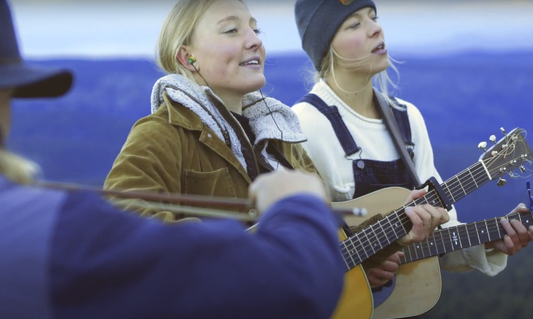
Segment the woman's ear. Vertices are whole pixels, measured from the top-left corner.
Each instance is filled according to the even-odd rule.
[[[192,65],[197,61],[193,58],[191,59],[192,56],[188,51],[187,47],[183,46],[182,46],[178,52],[177,54],[177,58],[180,63],[186,68],[192,72],[196,72],[196,68]]]

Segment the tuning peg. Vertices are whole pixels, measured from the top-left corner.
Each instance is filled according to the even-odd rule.
[[[496,151],[492,151],[491,154],[494,158],[495,157],[498,155],[498,152]]]
[[[522,164],[519,168],[519,170],[522,172],[520,173],[525,173],[526,169]]]
[[[497,186],[504,186],[507,182],[506,180],[500,177],[497,183]]]
[[[501,126],[500,131],[504,134],[502,135],[506,135],[506,132],[504,128],[502,127]]]
[[[490,141],[496,144],[496,136],[495,135],[491,135],[489,139]]]
[[[478,148],[480,149],[484,149],[482,150],[486,151],[487,144],[484,140],[482,143],[481,141],[478,145]]]

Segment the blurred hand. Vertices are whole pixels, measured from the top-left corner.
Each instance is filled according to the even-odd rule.
[[[317,196],[327,202],[327,196],[322,182],[318,175],[296,170],[289,170],[285,169],[281,167],[276,171],[261,175],[249,186],[249,197],[255,204],[255,206],[259,213],[266,211],[271,205],[283,198],[293,195],[306,193]]]
[[[372,288],[381,286],[388,281],[393,279],[394,275],[399,268],[399,264],[400,258],[404,256],[404,252],[397,252],[389,257],[381,266],[375,268],[371,268],[367,274],[367,278],[369,283]]]
[[[529,226],[529,231],[519,220],[512,220],[510,223],[506,218],[502,218],[500,222],[506,233],[503,239],[493,241],[485,244],[485,248],[490,249],[492,248],[511,256],[518,252],[523,248],[528,246],[529,242],[533,240],[533,226]],[[528,212],[528,208],[524,204],[520,204],[510,213],[518,212],[523,213]]]
[[[443,208],[438,208],[428,204],[405,208],[405,213],[410,219],[413,225],[409,233],[398,240],[399,244],[406,246],[414,242],[418,242],[431,236],[435,228],[440,225],[449,221],[449,216],[447,211]],[[425,190],[413,190],[405,202],[410,202],[415,199],[422,197],[427,193]]]

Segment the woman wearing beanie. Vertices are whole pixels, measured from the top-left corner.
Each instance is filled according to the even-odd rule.
[[[416,177],[423,182],[434,176],[440,184],[441,179],[434,165],[432,148],[422,115],[414,105],[402,100],[389,97],[388,86],[390,81],[386,71],[390,68],[396,70],[388,55],[387,47],[382,28],[377,20],[377,8],[372,0],[343,1],[339,0],[297,0],[295,6],[295,16],[303,48],[312,62],[317,72],[315,85],[305,97],[293,107],[300,120],[302,128],[308,139],[304,147],[325,182],[331,199],[336,202],[351,200],[384,188],[398,186],[410,189],[417,186]],[[440,258],[441,266],[447,270],[461,272],[477,269],[487,275],[494,276],[506,267],[507,254],[511,255],[527,245],[530,239],[527,229],[519,223],[502,222],[515,236],[447,254]],[[413,163],[416,176],[411,175],[395,145],[380,107],[380,103],[392,112]],[[396,253],[380,267],[366,269],[370,284],[376,286],[393,277],[399,257]],[[449,212],[451,221],[444,226],[460,225],[453,207]]]

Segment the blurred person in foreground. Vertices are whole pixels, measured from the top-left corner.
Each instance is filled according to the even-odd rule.
[[[9,152],[3,146],[0,152],[0,305],[0,318],[213,318],[217,317],[238,318],[328,318],[334,309],[343,285],[343,262],[339,253],[336,220],[328,207],[322,183],[318,177],[307,173],[282,171],[259,178],[249,187],[249,195],[262,215],[256,232],[250,235],[240,222],[214,220],[201,223],[186,223],[170,225],[118,211],[96,194],[79,191],[60,191],[41,188],[31,185],[35,168],[34,164]],[[10,100],[16,98],[56,97],[65,94],[71,87],[72,75],[69,71],[30,67],[23,62],[20,56],[9,6],[5,0],[0,0],[0,140],[4,146],[10,127]]]

